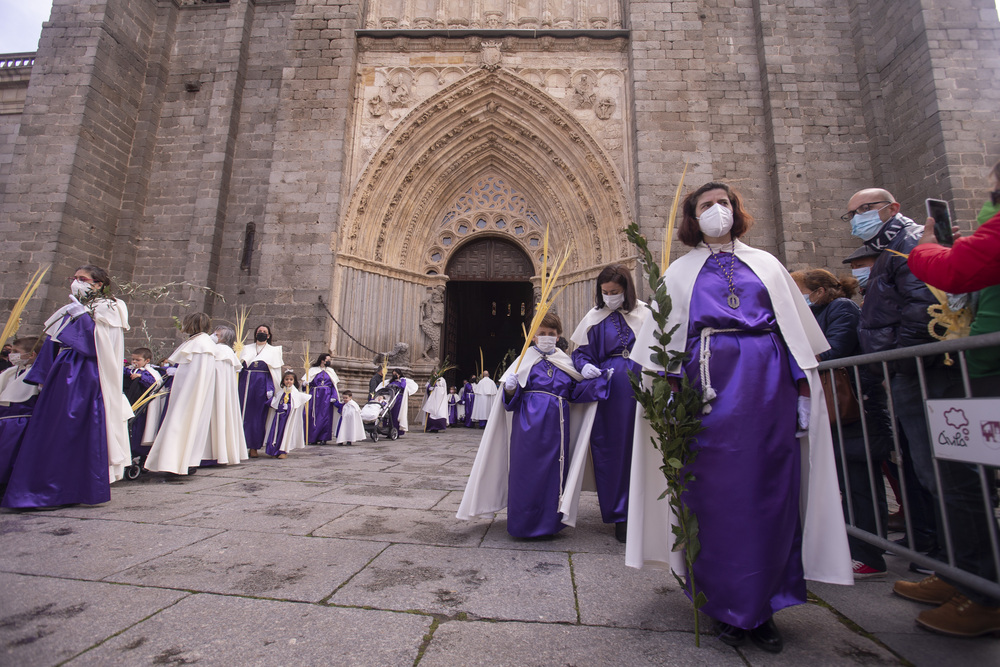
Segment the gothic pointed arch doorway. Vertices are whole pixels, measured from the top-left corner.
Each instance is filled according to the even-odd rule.
[[[514,242],[493,236],[475,240],[456,250],[447,264],[446,304],[444,352],[456,368],[448,379],[449,384],[458,385],[483,366],[493,375],[510,348],[519,353],[523,342],[522,324],[527,327],[533,314],[533,292],[531,279],[535,272],[531,258]]]

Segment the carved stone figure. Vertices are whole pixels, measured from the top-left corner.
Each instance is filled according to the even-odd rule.
[[[581,74],[574,85],[573,99],[577,109],[593,109],[596,99],[596,94],[594,90],[594,85],[587,74]]]
[[[402,72],[398,72],[389,79],[388,85],[390,96],[389,105],[396,108],[409,106],[410,100],[410,81],[406,74]]]
[[[595,108],[595,113],[598,118],[602,120],[607,120],[611,118],[614,113],[616,106],[614,99],[610,97],[602,97]]]
[[[438,359],[442,325],[444,321],[444,286],[437,286],[429,290],[429,295],[421,304],[421,321],[420,326],[425,338],[424,349],[422,355],[422,359]]]
[[[368,105],[371,116],[375,117],[379,117],[385,114],[388,109],[385,102],[380,94],[377,94],[369,100]]]

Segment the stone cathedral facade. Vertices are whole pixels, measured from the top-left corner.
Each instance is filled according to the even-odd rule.
[[[790,268],[833,267],[858,245],[839,218],[852,192],[875,184],[892,190],[909,216],[922,221],[924,197],[947,198],[961,221],[971,221],[985,193],[985,170],[1000,157],[1000,28],[992,0],[146,0],[57,0],[36,55],[9,56],[0,67],[0,303],[7,307],[40,264],[54,267],[32,306],[29,329],[63,302],[74,267],[87,262],[107,266],[117,279],[149,286],[172,285],[172,298],[136,297],[129,346],[176,344],[171,317],[198,310],[232,321],[238,306],[252,306],[251,323],[270,322],[291,366],[300,366],[303,347],[333,350],[337,368],[355,389],[371,374],[373,353],[408,345],[393,361],[419,377],[446,355],[467,376],[482,360],[490,370],[519,340],[535,299],[545,233],[556,252],[572,248],[558,309],[569,332],[593,301],[593,277],[609,262],[636,262],[623,230],[633,222],[659,248],[671,199],[685,162],[691,189],[713,178],[740,189],[757,221],[746,241],[776,254]]]

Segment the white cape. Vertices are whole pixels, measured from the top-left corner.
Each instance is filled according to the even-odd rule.
[[[144,429],[141,440],[142,446],[151,446],[159,429],[162,414],[163,406],[166,400],[166,396],[161,396],[146,403],[146,420]],[[162,377],[158,370],[149,365],[144,368],[154,377],[154,386],[162,381]],[[163,392],[162,388],[152,390],[150,394],[151,395]]]
[[[806,579],[846,585],[854,584],[852,566],[837,479],[829,421],[815,356],[830,347],[790,275],[772,255],[736,241],[736,254],[761,280],[769,293],[782,336],[796,361],[808,378],[812,397],[809,434],[800,439],[802,450],[802,487],[800,499],[803,528],[802,556]],[[673,536],[669,526],[675,521],[667,501],[657,499],[667,486],[659,468],[663,459],[650,440],[653,435],[641,407],[637,408],[631,472],[626,563],[630,567],[669,567],[682,577],[685,573],[683,554],[672,551]],[[672,349],[683,350],[686,344],[690,301],[697,276],[711,253],[703,244],[670,265],[664,277],[673,303],[666,329],[680,325],[668,346]],[[650,358],[649,351],[655,333],[655,322],[651,317],[637,337],[632,358],[647,370],[662,371]]]
[[[265,344],[258,354],[256,342],[244,346],[239,357],[241,362],[245,362],[247,366],[256,361],[262,361],[267,365],[272,378],[274,390],[276,393],[281,385],[281,379],[283,366],[282,351],[282,347]]]
[[[468,520],[476,516],[490,515],[507,507],[510,435],[513,416],[505,409],[502,396],[494,402],[457,515],[458,519]],[[589,462],[589,440],[596,410],[596,402],[580,404],[570,403],[570,433],[569,468],[566,482],[560,495],[559,511],[562,515],[561,522],[569,526],[575,526],[581,488]],[[543,356],[534,347],[530,347],[520,365],[517,374],[519,385],[525,386],[531,367]],[[548,357],[552,363],[578,381],[583,379],[572,365],[572,360],[564,353],[558,350]],[[501,377],[501,384],[515,372],[516,361]]]
[[[237,464],[248,458],[248,454],[240,411],[238,391],[238,375],[242,367],[234,351],[227,345],[218,342],[215,347],[215,380],[214,403],[211,420],[210,435],[202,458],[206,460],[215,460],[219,464]]]
[[[577,345],[589,345],[588,335],[589,329],[603,321],[614,312],[606,306],[599,308],[593,308],[586,313],[569,339]],[[651,312],[646,303],[637,300],[636,305],[630,312],[620,311],[630,329],[637,337],[642,327],[651,317]]]
[[[447,384],[443,377],[437,379],[421,410],[427,414],[427,418],[436,419],[448,419],[448,401]]]
[[[304,407],[313,397],[293,387],[289,387],[289,411],[279,447],[280,451],[286,453],[299,448],[306,448],[306,436],[304,426]],[[275,418],[285,392],[279,387],[271,401],[265,428],[265,442]]]
[[[341,413],[339,429],[336,436],[336,443],[341,444],[348,442],[357,442],[365,440],[367,436],[362,419],[359,406],[352,398],[344,403],[341,409]]]
[[[476,421],[486,420],[492,415],[492,408],[494,404],[502,400],[497,397],[498,390],[497,385],[490,377],[484,377],[475,384],[474,389],[474,395],[472,419]],[[502,378],[506,378],[506,372]]]
[[[23,403],[39,393],[39,386],[24,383],[23,379],[32,366],[28,365],[24,367],[15,366],[7,369],[0,373],[0,406],[8,406],[13,403]]]
[[[316,366],[314,366],[309,368],[306,378],[306,382],[311,384],[314,378],[321,372],[325,372],[332,382],[335,388],[339,383],[339,377],[333,369],[328,367],[322,369]]]
[[[186,475],[189,467],[198,467],[207,448],[214,406],[216,371],[215,343],[206,333],[193,336],[176,349],[170,357],[170,361],[177,364],[166,414],[145,463],[145,469]]]

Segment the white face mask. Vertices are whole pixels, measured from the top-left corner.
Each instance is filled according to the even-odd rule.
[[[618,294],[614,295],[602,294],[606,306],[611,310],[617,310],[624,304],[625,298],[625,294]]]
[[[698,219],[700,229],[705,236],[717,238],[725,235],[729,233],[733,224],[733,212],[729,209],[717,203],[703,212]]]
[[[215,343],[218,343],[219,341],[218,335],[214,333],[210,335],[210,339]]]
[[[536,345],[540,352],[544,354],[549,354],[555,351],[558,337],[554,336],[544,336],[538,335]]]
[[[22,355],[17,352],[10,352],[8,356],[8,360],[12,365],[16,366],[20,364],[22,359]]]
[[[94,284],[78,280],[74,280],[71,285],[71,294],[78,298],[83,296],[90,292]]]

